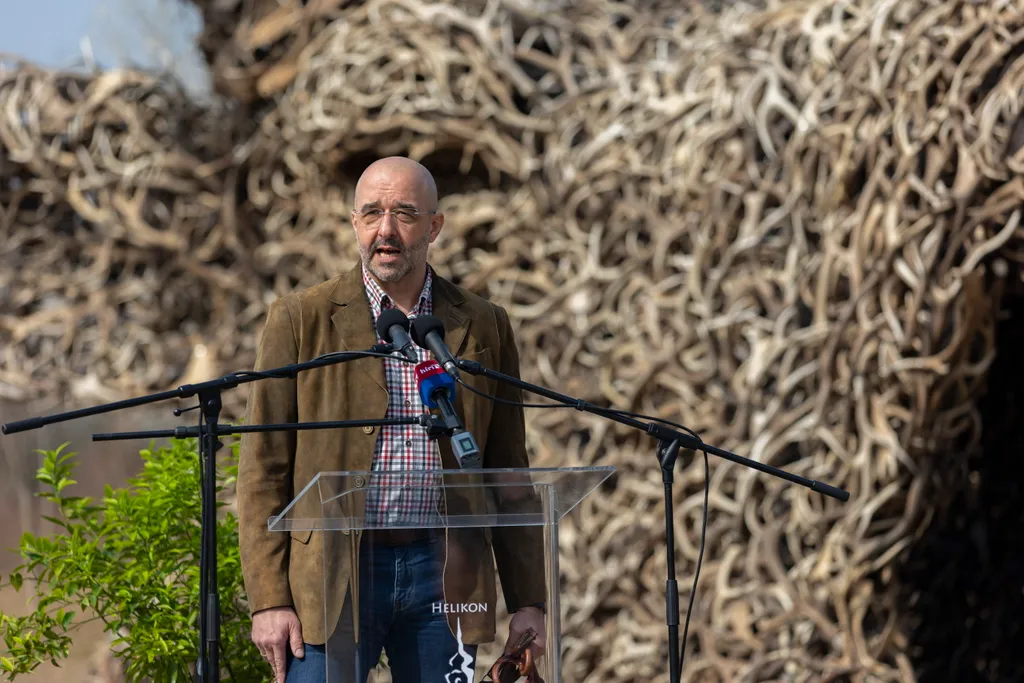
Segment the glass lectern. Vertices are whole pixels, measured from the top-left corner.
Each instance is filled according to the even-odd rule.
[[[560,683],[560,600],[558,526],[561,519],[615,471],[613,467],[554,468],[356,472],[325,472],[316,476],[279,515],[268,520],[271,532],[310,532],[308,544],[321,546],[327,683],[405,682],[440,683],[472,683],[492,680],[493,657],[481,657],[482,647],[501,655],[507,642],[517,648],[503,664],[505,680],[525,680],[532,666],[535,682]],[[510,613],[526,607],[513,621],[497,619],[499,581],[504,605]]]

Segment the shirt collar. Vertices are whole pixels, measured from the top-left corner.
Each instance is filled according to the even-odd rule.
[[[381,288],[379,284],[368,272],[364,266],[362,270],[363,283],[370,303],[374,319],[378,318],[384,309],[395,307],[391,297]],[[430,309],[432,298],[432,269],[428,264],[424,285],[416,304],[410,313],[410,318],[422,314]]]

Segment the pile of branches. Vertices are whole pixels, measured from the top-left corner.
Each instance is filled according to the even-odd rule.
[[[235,195],[230,186],[231,147],[218,132],[213,114],[191,104],[183,92],[142,73],[110,72],[94,77],[73,73],[50,73],[25,64],[17,70],[0,72],[0,141],[0,333],[3,337],[0,387],[6,397],[24,400],[58,396],[105,397],[146,387],[163,387],[177,378],[191,354],[190,336],[216,329],[214,311],[223,312],[233,291],[235,308],[242,314],[249,296],[239,285],[252,245],[243,243],[232,219]],[[227,254],[235,254],[242,264],[223,263]]]
[[[3,258],[47,265],[47,277],[19,273],[0,283],[6,391],[94,374],[105,387],[174,385],[188,366],[189,335],[206,343],[228,370],[249,367],[263,314],[272,298],[331,277],[356,262],[347,216],[354,177],[367,158],[401,153],[422,160],[439,175],[447,226],[432,259],[443,274],[507,307],[515,322],[525,378],[600,404],[676,420],[715,445],[851,491],[845,504],[712,457],[706,546],[686,651],[686,672],[694,680],[913,680],[906,613],[893,573],[940,506],[950,478],[981,437],[977,401],[995,352],[994,331],[1003,291],[1019,281],[1023,154],[1021,16],[1004,3],[860,0],[678,8],[678,3],[377,1],[356,3],[196,2],[207,21],[202,41],[219,91],[233,102],[235,117],[215,116],[162,96],[154,84],[108,88],[100,99],[102,78],[87,83],[22,69],[0,85],[1,110],[27,113],[3,124],[3,137],[24,141],[2,160]],[[527,413],[535,465],[613,464],[619,469],[611,487],[589,497],[563,528],[565,680],[667,680],[663,590],[665,570],[660,477],[649,438],[589,416],[552,410]],[[689,457],[675,485],[681,597],[686,605],[699,551],[705,461]],[[92,124],[86,137],[66,137],[82,119]],[[98,198],[79,200],[86,177]],[[152,190],[142,176],[174,179]]]

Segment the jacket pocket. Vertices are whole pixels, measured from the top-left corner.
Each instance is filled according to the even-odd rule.
[[[294,530],[290,532],[291,538],[303,544],[308,544],[312,534],[312,530]]]

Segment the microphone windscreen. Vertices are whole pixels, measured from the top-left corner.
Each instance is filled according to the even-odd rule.
[[[379,338],[389,343],[393,342],[390,332],[390,328],[394,325],[399,325],[407,331],[410,329],[410,323],[408,317],[400,310],[396,308],[390,308],[383,311],[376,321],[376,331]]]
[[[455,381],[435,360],[418,363],[415,367],[415,377],[421,400],[427,408],[438,408],[435,395],[440,390],[446,390],[449,402],[455,400]]]
[[[419,346],[426,349],[430,348],[426,341],[427,334],[433,331],[437,333],[443,341],[445,333],[444,323],[437,317],[430,315],[418,316],[411,321],[411,336],[414,342]]]

